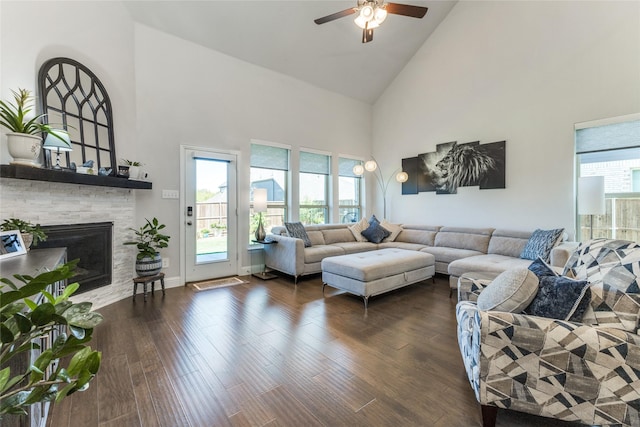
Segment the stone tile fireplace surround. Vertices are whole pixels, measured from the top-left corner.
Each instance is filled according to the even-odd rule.
[[[135,275],[134,266],[135,248],[131,246],[123,246],[122,243],[130,238],[129,227],[135,227],[135,193],[132,189],[92,186],[62,183],[2,178],[0,189],[0,219],[14,217],[46,225],[74,224],[113,221],[113,275],[111,284],[80,294],[73,298],[74,301],[92,301],[95,309],[130,296],[132,291],[132,279]]]

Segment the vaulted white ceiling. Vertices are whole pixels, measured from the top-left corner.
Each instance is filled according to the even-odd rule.
[[[135,21],[237,58],[293,77],[319,87],[372,104],[381,94],[445,17],[457,1],[396,1],[402,3],[428,7],[427,15],[421,19],[392,15],[376,30],[372,43],[361,44],[361,31],[353,22],[354,15],[316,26],[313,20],[357,5],[357,1],[315,1],[309,0],[287,1],[270,0],[254,1],[237,0],[233,1],[202,0],[198,1],[124,1],[125,5]]]

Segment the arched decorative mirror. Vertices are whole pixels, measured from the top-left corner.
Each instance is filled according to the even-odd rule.
[[[114,134],[111,101],[103,85],[94,73],[77,61],[67,58],[54,58],[45,62],[40,69],[38,77],[41,112],[45,114],[44,120],[53,127],[67,130],[71,139],[72,151],[63,154],[67,158],[61,159],[61,166],[69,168],[72,162],[79,166],[88,161],[93,159],[95,171],[102,167],[113,169],[112,175],[116,173],[117,166],[114,141]],[[49,168],[52,164],[50,153],[45,149],[45,164]]]

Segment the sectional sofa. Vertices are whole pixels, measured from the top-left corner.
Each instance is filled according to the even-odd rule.
[[[312,245],[306,248],[302,239],[289,237],[285,227],[274,227],[266,239],[278,242],[275,244],[265,245],[265,263],[268,268],[293,276],[296,283],[299,277],[321,272],[321,260],[327,257],[388,248],[396,248],[427,252],[435,256],[435,273],[449,274],[451,290],[456,288],[459,276],[467,272],[500,272],[517,267],[527,267],[532,261],[519,257],[533,232],[488,228],[470,228],[416,225],[401,225],[402,230],[393,241],[384,240],[380,243],[358,242],[349,228],[350,224],[329,224],[304,226]],[[577,244],[562,243],[551,250],[550,262],[552,266],[560,267],[564,265]]]

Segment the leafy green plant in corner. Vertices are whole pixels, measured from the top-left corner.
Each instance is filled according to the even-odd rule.
[[[137,259],[140,260],[146,257],[154,258],[159,249],[168,247],[168,243],[170,236],[162,234],[160,231],[165,228],[165,224],[160,224],[157,218],[154,217],[152,220],[146,219],[146,224],[138,229],[132,228],[129,229],[135,233],[136,239],[122,243],[125,245],[136,245],[138,250]]]
[[[38,242],[42,241],[46,241],[47,236],[44,232],[39,224],[33,224],[27,221],[15,218],[10,218],[5,220],[0,226],[0,230],[4,231],[19,230],[21,233],[30,234],[33,236],[33,245],[36,246]]]
[[[99,313],[90,311],[92,305],[89,301],[75,304],[67,299],[80,287],[77,283],[67,285],[61,295],[55,296],[46,290],[51,284],[71,278],[78,260],[61,265],[57,268],[34,277],[18,275],[13,276],[19,285],[6,278],[0,278],[0,366],[4,367],[0,372],[0,417],[5,414],[26,414],[25,408],[34,403],[54,400],[58,402],[74,392],[85,390],[98,372],[102,355],[85,344],[91,340],[93,329],[104,319]],[[39,348],[41,352],[35,360],[31,360],[26,370],[19,370],[9,363],[15,357],[29,357],[29,351]],[[39,345],[41,338],[50,336],[53,331],[59,331],[50,348],[41,349]]]
[[[40,123],[45,114],[38,115],[28,119],[32,110],[33,98],[29,90],[19,88],[17,92],[12,90],[14,102],[10,102],[0,101],[0,124],[6,128],[11,132],[21,134],[36,135],[39,133],[51,134],[69,145],[65,139],[57,133],[48,124]]]

